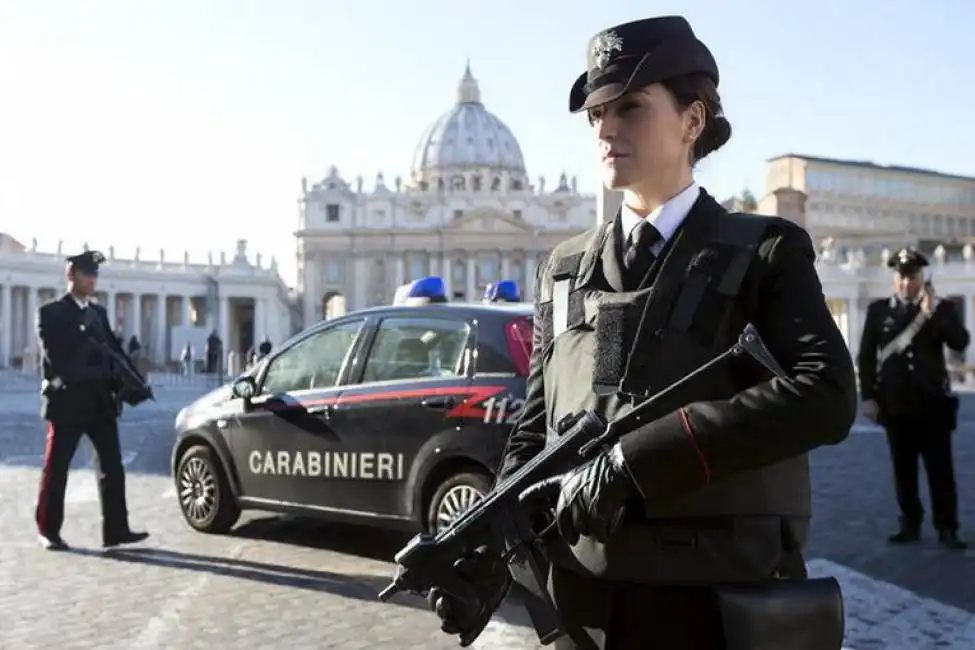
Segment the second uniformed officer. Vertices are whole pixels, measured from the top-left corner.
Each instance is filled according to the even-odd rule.
[[[730,214],[693,180],[693,165],[728,141],[732,131],[717,94],[718,68],[711,54],[682,17],[663,17],[628,23],[598,34],[589,43],[588,69],[570,89],[569,110],[586,113],[600,148],[606,186],[624,192],[624,206],[610,222],[558,245],[539,271],[535,292],[534,343],[523,416],[509,442],[500,475],[508,476],[553,440],[563,417],[590,408],[610,420],[730,347],[747,321],[754,323],[788,376],[776,379],[750,359],[711,370],[658,419],[624,435],[618,445],[563,477],[556,512],[559,534],[546,545],[551,565],[548,587],[569,635],[555,644],[566,648],[651,648],[717,650],[727,647],[719,586],[769,584],[776,578],[806,578],[802,550],[810,519],[810,484],[807,451],[844,440],[856,416],[857,399],[853,364],[843,338],[826,306],[809,235],[794,223],[776,218]],[[509,586],[503,562],[477,555],[464,563],[492,597],[480,612],[461,612],[458,601],[436,589],[430,600],[449,632],[475,631]],[[810,633],[817,624],[798,618],[791,627]]]
[[[108,547],[141,541],[148,537],[148,533],[132,531],[129,526],[125,490],[125,477],[117,428],[118,406],[109,356],[96,341],[111,347],[118,354],[125,354],[111,330],[110,322],[104,307],[88,301],[95,289],[100,264],[104,261],[104,256],[95,250],[68,258],[67,271],[68,291],[64,296],[40,307],[36,319],[36,328],[43,357],[42,416],[49,422],[44,460],[36,509],[36,522],[42,547],[51,550],[65,550],[69,548],[60,535],[64,514],[64,498],[70,463],[82,436],[88,435],[97,456],[97,471],[103,523],[103,545]]]
[[[919,542],[923,515],[918,486],[918,459],[924,459],[932,501],[933,523],[941,544],[950,549],[964,550],[968,546],[958,537],[957,500],[951,441],[957,422],[958,399],[950,393],[950,383],[945,361],[944,346],[960,353],[969,345],[970,337],[954,304],[936,297],[933,285],[924,282],[923,270],[929,263],[925,256],[912,248],[904,248],[888,259],[888,266],[894,270],[895,294],[889,298],[875,301],[869,305],[862,333],[858,361],[864,412],[867,417],[883,425],[886,430],[893,463],[897,499],[901,514],[900,529],[888,539],[895,544]]]

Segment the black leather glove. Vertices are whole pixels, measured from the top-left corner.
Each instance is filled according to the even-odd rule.
[[[582,534],[605,544],[620,524],[625,513],[625,503],[639,492],[629,475],[618,447],[614,446],[594,459],[563,475],[561,479],[561,487],[556,508],[556,521],[560,534],[569,545],[575,544]]]
[[[427,597],[429,606],[442,621],[441,630],[446,633],[460,635],[460,645],[465,647],[471,644],[484,629],[506,596],[511,585],[512,581],[505,558],[482,545],[469,556],[457,560],[454,566],[460,576],[472,584],[478,595],[478,603],[469,604],[459,600],[440,588],[432,588]]]

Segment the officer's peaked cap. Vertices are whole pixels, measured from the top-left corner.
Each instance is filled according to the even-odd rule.
[[[905,247],[890,256],[887,262],[887,266],[899,272],[908,274],[913,273],[922,268],[929,266],[929,261],[921,252],[912,247]]]
[[[574,114],[614,100],[627,93],[673,77],[695,73],[706,74],[718,85],[719,74],[716,62],[708,48],[697,38],[687,20],[680,16],[664,16],[626,23],[600,32],[590,39],[587,51],[587,69],[572,86],[569,99],[569,110]]]
[[[106,258],[101,252],[89,250],[80,254],[67,257],[66,259],[69,269],[92,274],[97,273],[100,265],[104,262]]]

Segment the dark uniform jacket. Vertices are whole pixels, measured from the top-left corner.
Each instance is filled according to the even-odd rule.
[[[787,220],[754,216],[764,227],[743,265],[744,274],[734,296],[725,296],[723,283],[736,250],[720,243],[733,218],[703,190],[684,222],[661,253],[641,291],[623,292],[619,219],[562,243],[539,269],[535,297],[534,344],[523,417],[510,439],[500,471],[502,479],[540,451],[564,415],[591,407],[608,419],[627,411],[639,396],[654,394],[730,347],[747,322],[753,322],[790,379],[776,379],[750,358],[732,362],[709,373],[644,426],[622,437],[624,457],[642,495],[608,545],[583,536],[572,549],[555,539],[548,550],[553,562],[580,574],[612,580],[656,583],[729,583],[763,580],[781,570],[789,547],[794,567],[802,567],[800,550],[811,510],[807,452],[820,445],[842,442],[856,417],[857,398],[852,359],[826,304],[814,264],[815,254],[807,232]],[[553,306],[553,289],[558,279],[572,274],[565,332],[552,325],[563,318]]]
[[[37,312],[36,327],[42,354],[42,373],[43,379],[41,416],[46,420],[56,423],[81,421],[95,417],[116,417],[117,409],[114,399],[109,357],[90,339],[97,337],[117,352],[124,354],[113,333],[104,307],[90,302],[86,310],[82,310],[69,293],[40,307]]]
[[[944,345],[955,351],[962,351],[968,346],[970,337],[953,302],[949,300],[938,300],[929,319],[917,330],[908,346],[901,352],[892,353],[878,370],[878,359],[881,351],[913,322],[920,312],[919,304],[893,297],[874,301],[869,305],[863,329],[858,357],[860,391],[864,400],[876,400],[880,406],[883,417],[924,414],[944,403],[951,387],[946,366]]]

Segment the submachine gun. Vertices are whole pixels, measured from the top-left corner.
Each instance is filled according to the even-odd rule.
[[[480,602],[475,586],[459,575],[454,566],[456,561],[482,546],[507,557],[512,576],[522,587],[522,600],[541,643],[548,646],[563,634],[557,611],[547,591],[547,561],[536,541],[540,537],[532,523],[532,509],[522,502],[522,494],[535,484],[563,473],[593,458],[616,442],[622,436],[682,406],[687,401],[680,394],[687,385],[717,365],[731,358],[751,357],[779,377],[786,377],[785,372],[767,349],[754,325],[747,324],[734,345],[684,377],[610,422],[590,409],[566,417],[559,424],[561,435],[473,506],[436,534],[423,533],[416,536],[395,555],[396,569],[393,580],[378,596],[385,602],[398,592],[404,591],[425,596],[436,586],[476,611]],[[469,646],[482,631],[477,631],[459,638],[460,646]]]
[[[135,406],[147,400],[155,400],[154,393],[151,387],[141,374],[127,355],[119,353],[102,340],[92,337],[92,339],[109,361],[112,376],[117,388],[117,396],[119,400],[131,406]]]
[[[151,387],[135,366],[129,356],[113,348],[105,338],[111,334],[103,327],[96,323],[87,328],[87,341],[96,347],[107,364],[114,386],[116,397],[119,402],[134,406],[148,400],[155,400],[154,393]]]

